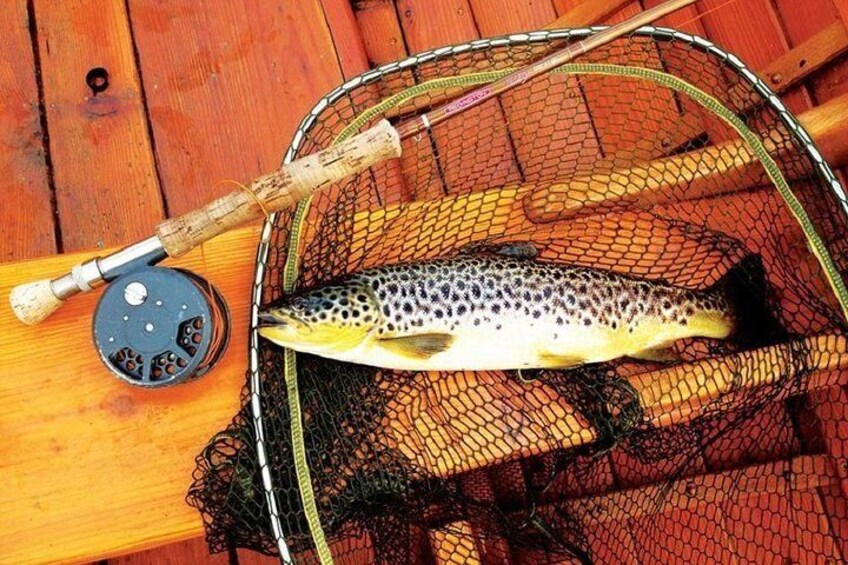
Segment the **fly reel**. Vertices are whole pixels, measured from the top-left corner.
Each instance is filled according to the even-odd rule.
[[[132,385],[144,387],[158,387],[181,383],[202,376],[219,360],[228,343],[230,321],[225,302],[219,292],[204,279],[188,271],[157,267],[143,267],[117,277],[106,289],[98,304],[94,317],[93,330],[94,342],[105,365],[122,380]]]

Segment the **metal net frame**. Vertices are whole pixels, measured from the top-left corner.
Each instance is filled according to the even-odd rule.
[[[582,562],[605,561],[625,549],[588,527],[602,513],[653,517],[675,492],[669,480],[690,474],[689,461],[757,417],[768,405],[822,385],[812,377],[816,369],[840,366],[844,325],[840,301],[845,263],[833,258],[848,227],[848,198],[807,133],[771,90],[737,58],[704,39],[667,28],[646,27],[581,59],[578,64],[527,83],[459,119],[433,128],[407,144],[400,162],[382,165],[320,193],[292,213],[272,215],[262,228],[252,299],[248,381],[240,414],[202,453],[189,500],[202,511],[213,551],[239,545],[279,556],[282,562],[352,562],[503,561],[508,553],[573,559]],[[259,309],[294,289],[315,286],[369,266],[450,255],[467,244],[517,240],[534,242],[545,259],[612,269],[693,288],[706,288],[731,266],[753,253],[764,263],[771,303],[789,338],[766,349],[748,350],[726,343],[692,339],[679,346],[679,365],[647,368],[624,361],[567,371],[420,374],[384,371],[284,352],[260,339],[256,330]],[[321,149],[381,117],[400,121],[465,88],[605,28],[596,27],[518,34],[432,50],[362,74],[323,97],[299,126],[283,162]],[[615,477],[607,482],[610,452],[661,469],[664,480],[649,496],[626,494],[644,481]],[[726,495],[750,480],[741,469],[704,500]],[[724,122],[708,103],[696,103],[699,91],[729,111]],[[597,492],[617,497],[615,507],[598,510]],[[737,143],[733,119],[753,136],[752,143]],[[695,374],[704,389],[674,388]],[[691,92],[660,81],[677,77]]]

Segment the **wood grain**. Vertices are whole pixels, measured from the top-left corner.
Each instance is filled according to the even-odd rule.
[[[129,0],[128,5],[140,58],[163,187],[170,215],[185,213],[231,191],[233,186],[217,183],[228,178],[247,184],[251,179],[277,168],[299,122],[321,96],[343,81],[334,47],[319,0],[234,3],[181,0],[159,5],[140,0]]]
[[[247,361],[246,348],[247,314],[258,229],[246,228],[220,237],[205,246],[205,255],[195,251],[177,264],[209,278],[222,292],[231,309],[233,338],[221,364],[204,378],[193,383],[160,390],[143,390],[121,383],[104,368],[90,340],[91,315],[99,292],[77,297],[39,327],[28,327],[15,322],[8,308],[0,309],[0,323],[5,329],[0,360],[0,429],[5,437],[4,463],[0,468],[0,482],[12,487],[0,502],[0,562],[18,565],[91,560],[200,535],[202,526],[198,513],[183,502],[197,455],[212,435],[224,428],[238,409]],[[0,266],[0,295],[5,300],[11,287],[23,281],[55,275],[92,254],[70,254],[41,260]],[[27,345],[37,347],[37,361]]]
[[[502,107],[496,99],[464,112],[444,124],[434,127],[432,131],[446,188],[449,193],[468,192],[482,185],[520,180],[520,175]],[[429,0],[398,0],[397,7],[400,22],[408,48],[413,53],[479,38],[480,34],[474,20],[468,0],[448,0],[441,2],[433,2]],[[467,143],[466,136],[473,131],[478,140],[479,146]],[[484,147],[487,159],[476,158],[479,147]],[[426,196],[419,194],[418,198],[438,196],[431,194]]]
[[[3,38],[3,63],[0,70],[0,176],[5,204],[0,207],[0,262],[25,259],[55,252],[57,248],[55,237],[55,218],[53,214],[47,162],[36,78],[36,69],[29,29],[29,14],[26,0],[15,0],[0,3],[0,34]]]
[[[759,161],[742,140],[733,140],[669,158],[613,171],[609,174],[596,174],[550,185],[536,187],[527,202],[527,216],[536,221],[560,220],[617,209],[623,206],[648,207],[691,198],[701,198],[747,189],[763,181],[763,173]],[[848,138],[845,134],[842,117],[848,109],[848,95],[843,95],[802,114],[798,118],[814,140],[827,161],[836,167],[844,164],[848,158]],[[767,137],[764,142],[773,154],[777,150]]]
[[[633,0],[553,0],[552,4],[559,16],[556,20],[546,25],[547,28],[552,29],[567,27],[576,27],[597,24],[609,20],[614,14],[633,2]]]
[[[679,564],[711,561],[716,558],[723,562],[773,562],[789,555],[794,562],[810,562],[822,559],[841,560],[837,545],[839,532],[830,527],[819,492],[835,485],[838,479],[826,456],[813,455],[755,465],[726,472],[701,474],[666,483],[573,500],[540,508],[540,514],[546,518],[553,517],[556,507],[562,508],[581,522],[589,544],[600,556],[612,553],[619,559],[634,563],[659,562]]]
[[[133,52],[133,44],[124,3],[117,2],[33,0],[47,120],[52,134],[49,141],[64,251],[73,251],[128,243],[146,236],[164,213],[148,131],[144,104]],[[102,67],[108,74],[108,87],[95,95],[87,80],[88,73]]]

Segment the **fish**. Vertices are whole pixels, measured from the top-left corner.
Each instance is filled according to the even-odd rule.
[[[624,358],[664,362],[674,361],[673,344],[684,338],[728,339],[740,328],[740,315],[755,301],[762,301],[762,292],[749,282],[763,275],[761,259],[755,255],[733,267],[717,283],[701,291],[617,272],[537,259],[533,245],[513,244],[487,251],[462,253],[450,257],[387,265],[354,273],[329,284],[289,296],[259,313],[258,334],[281,347],[336,360],[394,370],[423,371],[563,369]]]

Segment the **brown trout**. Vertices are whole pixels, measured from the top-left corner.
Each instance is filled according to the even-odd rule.
[[[688,337],[727,338],[737,329],[741,296],[750,301],[750,293],[732,292],[732,287],[746,269],[742,262],[715,285],[703,291],[690,290],[660,281],[649,281],[614,272],[535,260],[533,248],[512,246],[505,253],[465,254],[450,258],[392,265],[363,271],[332,284],[288,297],[284,303],[261,312],[259,334],[275,343],[294,350],[343,361],[399,370],[498,370],[536,368],[565,368],[625,357],[667,361],[673,342]],[[759,266],[759,257],[751,256]]]

